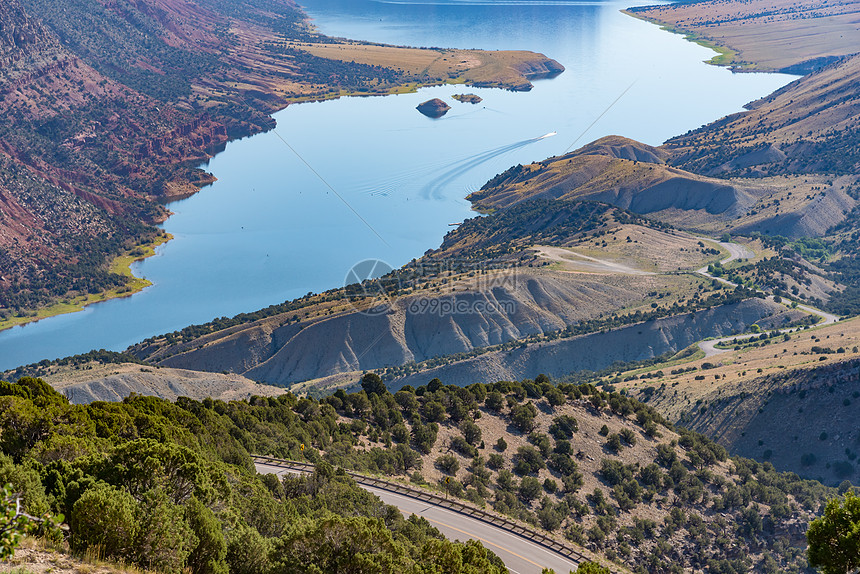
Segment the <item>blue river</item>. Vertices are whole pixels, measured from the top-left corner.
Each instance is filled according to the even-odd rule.
[[[714,52],[619,12],[630,3],[508,0],[450,1],[306,0],[302,4],[322,33],[399,45],[533,50],[560,61],[567,70],[556,78],[537,81],[529,93],[445,85],[398,96],[350,98],[291,106],[276,114],[277,130],[232,142],[206,166],[219,180],[192,197],[169,205],[173,214],[162,226],[176,238],[159,249],[157,255],[133,266],[134,273],[155,285],[134,296],[93,305],[81,311],[0,332],[0,370],[102,348],[119,350],[148,337],[340,286],[355,263],[375,257],[397,267],[439,245],[450,224],[475,215],[464,197],[507,167],[556,155],[608,134],[619,134],[654,145],[732,112],[794,79],[782,74],[738,74],[704,63]],[[433,121],[414,110],[419,103],[438,96],[453,106],[445,117]],[[484,101],[477,105],[455,102],[450,95],[463,92],[480,94]],[[536,139],[553,131],[554,137]]]

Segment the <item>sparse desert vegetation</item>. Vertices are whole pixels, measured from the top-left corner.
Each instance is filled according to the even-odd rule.
[[[506,168],[467,198],[484,214],[455,224],[439,246],[385,276],[148,338],[122,352],[100,351],[18,367],[0,381],[0,484],[10,483],[28,513],[64,515],[69,530],[46,541],[27,540],[7,570],[17,574],[139,572],[384,572],[414,574],[505,572],[502,561],[480,543],[447,541],[428,520],[407,516],[361,489],[344,468],[439,493],[539,530],[618,572],[807,572],[827,564],[835,513],[857,512],[860,471],[860,136],[858,1],[705,0],[628,11],[720,51],[712,62],[742,70],[779,70],[804,76],[732,115],[653,146],[611,135],[559,156]],[[187,196],[213,178],[197,167],[231,139],[273,128],[272,113],[292,102],[399,93],[445,82],[528,91],[531,80],[561,72],[562,65],[538,53],[388,46],[320,35],[288,0],[97,2],[7,0],[0,8],[0,156],[0,329],[143,288],[127,266],[169,238],[155,227],[168,215],[160,200]],[[314,471],[298,476],[257,475],[252,454],[310,461]],[[452,99],[478,104],[478,95],[461,93]]]
[[[754,0],[746,2],[727,0],[719,0],[702,3],[630,8],[628,12],[638,17],[643,17],[667,26],[670,30],[690,35],[690,39],[701,42],[722,52],[712,62],[747,70],[784,70],[790,73],[804,74],[841,56],[856,53],[856,21],[860,5],[855,1],[826,1],[821,2],[777,0]]]

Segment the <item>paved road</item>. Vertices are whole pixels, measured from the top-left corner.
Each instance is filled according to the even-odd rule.
[[[754,253],[747,247],[736,243],[720,242],[706,238],[697,238],[701,240],[718,244],[729,252],[729,256],[719,262],[723,264],[738,259],[749,259],[754,257]],[[716,346],[736,339],[740,340],[749,339],[760,334],[744,334],[699,342],[699,346],[704,352],[706,358],[729,351],[726,349],[720,349]],[[798,304],[796,308],[820,317],[824,320],[820,322],[816,326],[827,325],[837,322],[841,318],[837,316],[806,305]],[[696,271],[698,273],[732,287],[737,287],[735,283],[721,277],[716,277],[708,273],[708,267],[704,267]],[[769,301],[774,301],[773,294],[766,297]],[[787,330],[775,330],[770,332],[781,333]]]
[[[510,572],[517,574],[541,574],[542,568],[552,568],[559,574],[565,574],[577,568],[577,563],[523,537],[482,521],[433,504],[381,489],[359,485],[380,498],[383,502],[395,506],[406,516],[414,514],[425,518],[449,539],[464,541],[468,539],[478,540],[502,559]],[[255,463],[258,473],[281,475],[295,471],[261,463]]]
[[[722,242],[702,237],[697,237],[696,239],[716,244],[729,252],[728,257],[720,261],[721,265],[737,259],[750,259],[754,257],[754,252],[745,246],[736,243]],[[734,285],[734,284],[721,278],[714,277],[708,273],[708,267],[706,266],[696,271],[699,273],[727,284]]]
[[[551,260],[576,267],[581,271],[597,273],[612,273],[636,275],[655,275],[655,273],[641,270],[619,263],[603,260],[577,253],[565,248],[546,246],[534,246],[538,256]]]

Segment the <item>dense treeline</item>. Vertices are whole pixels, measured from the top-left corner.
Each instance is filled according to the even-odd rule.
[[[645,572],[674,572],[686,567],[706,568],[714,572],[741,572],[755,564],[766,570],[801,571],[803,553],[792,542],[790,525],[816,511],[828,490],[816,483],[775,471],[771,465],[727,457],[725,450],[697,434],[683,431],[675,438],[673,427],[650,407],[622,395],[600,391],[591,385],[553,384],[546,378],[455,388],[433,379],[428,385],[391,394],[376,375],[367,374],[358,393],[340,391],[319,401],[290,395],[229,402],[180,398],[175,404],[151,397],[132,396],[121,403],[71,404],[39,379],[25,378],[16,383],[0,383],[0,480],[14,483],[32,512],[58,511],[68,518],[70,548],[81,552],[98,543],[105,554],[168,572],[294,572],[345,571],[347,562],[358,572],[434,572],[438,564],[457,564],[450,572],[503,572],[497,558],[478,546],[447,543],[423,520],[407,519],[362,491],[334,466],[404,477],[426,485],[427,456],[449,475],[449,492],[558,533]],[[582,493],[587,463],[576,451],[585,420],[568,414],[574,406],[623,429],[603,432],[605,457],[593,471],[602,486]],[[255,477],[249,453],[310,460],[318,466],[313,476],[280,480],[273,476]],[[651,443],[658,444],[653,463],[630,465],[618,458],[624,450]],[[511,426],[505,435],[492,438],[477,424],[497,416]],[[506,438],[527,437],[527,444],[506,455]],[[661,523],[638,515],[638,508],[667,515]]]
[[[0,478],[23,493],[25,506],[34,514],[48,510],[65,514],[69,525],[68,543],[75,553],[95,549],[102,555],[165,572],[224,573],[229,572],[387,572],[434,573],[439,572],[504,573],[500,560],[477,543],[449,543],[425,519],[404,519],[400,512],[360,489],[346,474],[321,461],[312,476],[278,479],[274,475],[255,476],[247,449],[284,441],[286,451],[298,455],[300,441],[319,444],[331,438],[351,449],[352,432],[339,430],[331,415],[309,424],[302,416],[309,404],[289,395],[259,404],[179,401],[175,404],[149,397],[133,397],[120,404],[96,403],[86,406],[72,405],[41,380],[24,378],[16,384],[0,383],[0,448]],[[263,441],[253,440],[258,433],[267,436]]]
[[[826,305],[826,309],[843,316],[854,316],[860,314],[860,209],[854,208],[841,223],[828,230],[828,236],[823,241],[827,247],[828,255],[837,255],[823,265],[825,269],[833,273],[835,279],[845,288],[832,293]],[[846,191],[852,196],[856,198],[860,185],[855,184]]]
[[[134,244],[151,241],[157,232],[154,228],[140,224],[126,221],[127,225],[108,236],[88,238],[80,237],[71,238],[64,246],[65,255],[73,262],[61,262],[54,265],[52,274],[38,273],[36,268],[21,280],[17,280],[7,289],[0,289],[0,320],[14,314],[24,314],[29,310],[38,308],[61,297],[73,298],[80,295],[91,295],[123,287],[130,281],[129,276],[109,271],[105,264],[106,258],[117,256]],[[9,260],[6,268],[2,251],[0,251],[0,268],[13,269],[18,262]]]
[[[829,269],[837,274],[840,281],[845,287],[837,292],[832,293],[824,309],[844,317],[860,315],[860,257],[852,254],[835,261],[828,265]]]

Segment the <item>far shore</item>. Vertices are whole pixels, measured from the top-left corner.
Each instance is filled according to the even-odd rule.
[[[689,40],[718,52],[708,63],[727,67],[735,72],[779,72],[797,75],[804,75],[846,56],[856,54],[858,49],[856,30],[856,10],[846,3],[830,11],[820,12],[820,6],[811,0],[732,0],[725,2],[708,0],[699,2],[687,2],[631,7],[621,11],[625,14],[656,24],[666,30],[683,35]]]
[[[654,18],[648,17],[625,8],[623,13],[637,19],[657,25],[663,30],[676,34],[684,36],[684,39],[712,50],[718,54],[706,61],[708,64],[725,67],[731,67],[733,72],[747,71],[751,72],[762,71],[772,71],[770,70],[757,70],[754,65],[746,67],[738,68],[735,62],[737,56],[736,52],[727,46],[717,44],[709,40],[705,39],[690,31],[676,27],[667,22]]]

